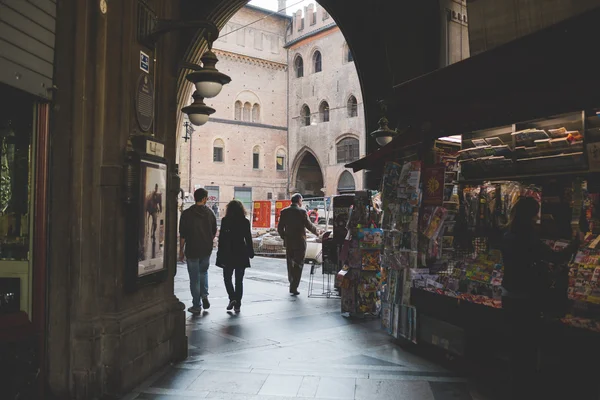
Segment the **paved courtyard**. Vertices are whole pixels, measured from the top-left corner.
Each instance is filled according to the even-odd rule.
[[[482,399],[471,390],[465,377],[402,349],[392,338],[382,331],[378,320],[357,320],[345,318],[339,312],[339,299],[307,298],[310,265],[305,267],[300,297],[293,297],[288,294],[285,260],[258,257],[253,260],[253,267],[246,272],[243,306],[240,314],[225,311],[228,300],[221,277],[221,270],[212,264],[209,273],[211,308],[196,318],[188,314],[187,329],[189,344],[189,358],[184,362],[166,367],[154,375],[123,399],[165,399],[280,400],[288,399],[399,400],[475,400]],[[192,303],[186,265],[179,264],[175,289],[177,297],[188,306]],[[315,293],[323,292],[321,271],[316,276]]]

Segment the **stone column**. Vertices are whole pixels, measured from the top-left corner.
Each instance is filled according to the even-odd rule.
[[[183,306],[174,295],[176,233],[175,228],[176,202],[173,198],[167,212],[170,218],[165,245],[170,273],[167,281],[127,293],[124,289],[125,262],[124,249],[125,229],[122,196],[122,168],[127,141],[135,125],[134,106],[135,76],[139,75],[139,46],[136,39],[137,1],[109,2],[106,14],[102,12],[98,0],[64,0],[57,3],[56,77],[57,94],[52,109],[50,184],[51,188],[49,273],[48,380],[53,394],[60,398],[87,399],[123,393],[169,362],[186,356],[185,319]],[[156,116],[154,127],[157,138],[165,141],[165,151],[171,167],[175,164],[175,109],[174,105],[177,47],[174,36],[162,38],[156,49]],[[163,18],[177,17],[177,2],[157,0],[149,2]]]

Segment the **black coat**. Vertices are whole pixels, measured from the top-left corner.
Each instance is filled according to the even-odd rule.
[[[246,268],[250,267],[250,259],[254,257],[254,252],[251,231],[250,222],[245,218],[232,220],[228,217],[223,217],[220,230],[216,264],[220,267]]]

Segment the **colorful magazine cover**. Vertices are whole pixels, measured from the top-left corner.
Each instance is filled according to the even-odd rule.
[[[383,247],[383,240],[384,234],[383,229],[375,228],[361,228],[358,230],[358,234],[359,244],[360,248],[369,249],[377,249]]]
[[[369,271],[378,271],[380,267],[380,260],[381,254],[380,250],[361,250],[362,256],[362,270]]]

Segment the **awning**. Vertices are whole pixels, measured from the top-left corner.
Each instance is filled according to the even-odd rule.
[[[600,37],[600,7],[452,65],[396,86],[394,103],[395,115],[416,126],[430,121],[432,128],[430,134],[436,137],[462,133],[520,122],[600,105],[600,57],[596,54]]]

